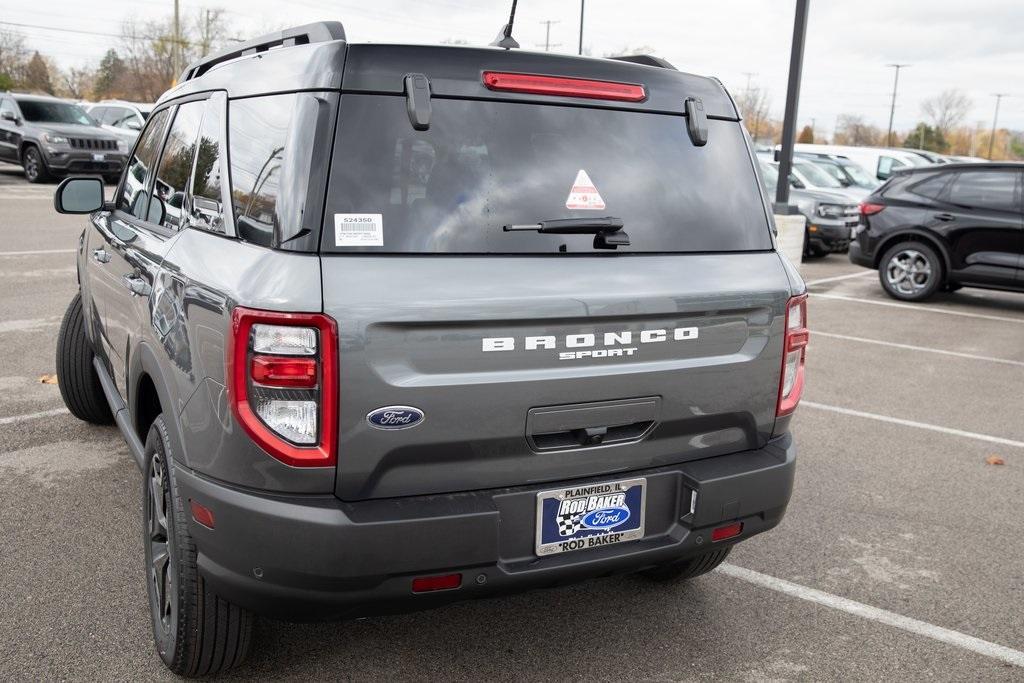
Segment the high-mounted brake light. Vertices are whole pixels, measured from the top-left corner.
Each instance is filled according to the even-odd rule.
[[[777,417],[789,415],[795,410],[800,400],[804,386],[805,376],[805,353],[809,338],[809,331],[807,327],[807,295],[803,294],[789,299],[786,310],[782,369],[777,410]]]
[[[636,102],[646,100],[646,91],[643,85],[616,82],[534,74],[512,73],[485,71],[482,76],[483,84],[490,90],[532,94]]]
[[[337,426],[337,333],[335,321],[322,314],[305,314],[281,313],[237,307],[233,312],[232,329],[228,351],[229,399],[235,418],[251,438],[271,456],[291,466],[332,466],[336,464]]]
[[[862,202],[859,206],[860,215],[867,216],[876,214],[882,211],[885,207],[884,205],[866,202]]]

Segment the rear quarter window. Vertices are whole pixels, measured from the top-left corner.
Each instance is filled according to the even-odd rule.
[[[342,97],[322,243],[324,251],[386,253],[519,253],[593,252],[593,235],[544,235],[533,232],[503,232],[502,226],[558,219],[612,216],[621,218],[632,243],[618,252],[722,252],[772,249],[769,228],[756,177],[739,122],[709,120],[709,143],[702,148],[692,145],[683,116],[576,107],[433,98],[429,130],[415,131],[410,124],[404,97],[347,93]],[[349,247],[350,241],[337,239],[335,225],[359,215],[380,216],[381,245]],[[569,198],[583,171],[601,199],[585,210]]]

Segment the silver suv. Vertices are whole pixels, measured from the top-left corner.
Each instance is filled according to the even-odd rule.
[[[805,285],[776,249],[767,198],[757,178],[752,150],[732,100],[717,80],[681,73],[657,59],[645,64],[499,49],[348,43],[340,23],[298,26],[194,63],[159,101],[142,132],[113,202],[105,203],[97,179],[67,179],[55,196],[58,211],[89,214],[77,259],[80,291],[68,308],[58,342],[59,387],[71,412],[88,422],[116,422],[144,474],[142,492],[146,581],[156,647],[167,667],[183,675],[205,675],[239,664],[245,656],[254,613],[299,621],[404,611],[626,572],[661,580],[694,578],[723,562],[733,545],[778,525],[791,498],[796,452],[789,425],[803,389],[807,325]]]

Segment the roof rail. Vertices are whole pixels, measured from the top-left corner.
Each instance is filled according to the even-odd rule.
[[[259,53],[278,47],[286,47],[345,39],[345,32],[342,23],[335,21],[325,21],[298,26],[267,34],[238,44],[224,50],[200,59],[187,67],[179,79],[180,83],[199,77],[215,65],[240,57]]]
[[[625,55],[609,57],[613,60],[622,61],[655,67],[676,70],[672,64],[661,58],[651,55],[640,54],[636,55]]]

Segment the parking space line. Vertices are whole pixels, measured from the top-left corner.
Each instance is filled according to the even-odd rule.
[[[0,321],[0,333],[11,332],[34,331],[47,326],[60,324],[61,320],[58,316],[51,318],[29,319]]]
[[[71,253],[75,253],[76,249],[50,249],[48,250],[36,250],[16,251],[0,252],[0,257],[9,257],[35,255],[60,254]]]
[[[908,309],[913,311],[938,313],[956,316],[1024,324],[1024,318],[1014,318],[950,310],[929,306],[859,298],[833,294],[821,293],[812,293],[811,296],[815,299],[825,299],[840,300],[874,305]]]
[[[811,336],[812,342],[815,337],[825,337],[878,345],[907,350],[932,353],[962,358],[1024,367],[1024,361],[1019,361],[939,349],[859,337],[813,330]]]
[[[1024,442],[995,436],[909,420],[857,410],[802,400],[800,406],[837,413],[850,416],[876,420],[893,424],[932,431],[992,443],[1024,449]]]
[[[715,571],[761,587],[837,610],[935,640],[1019,667],[1024,667],[1024,652],[959,632],[798,584],[725,562]]]
[[[12,424],[65,414],[69,414],[66,408],[59,408],[27,414],[4,417],[0,417],[0,426],[5,425]]]
[[[805,282],[805,286],[811,286],[826,283],[862,277],[876,274],[876,271],[869,270],[866,270],[855,273],[823,278]]]

